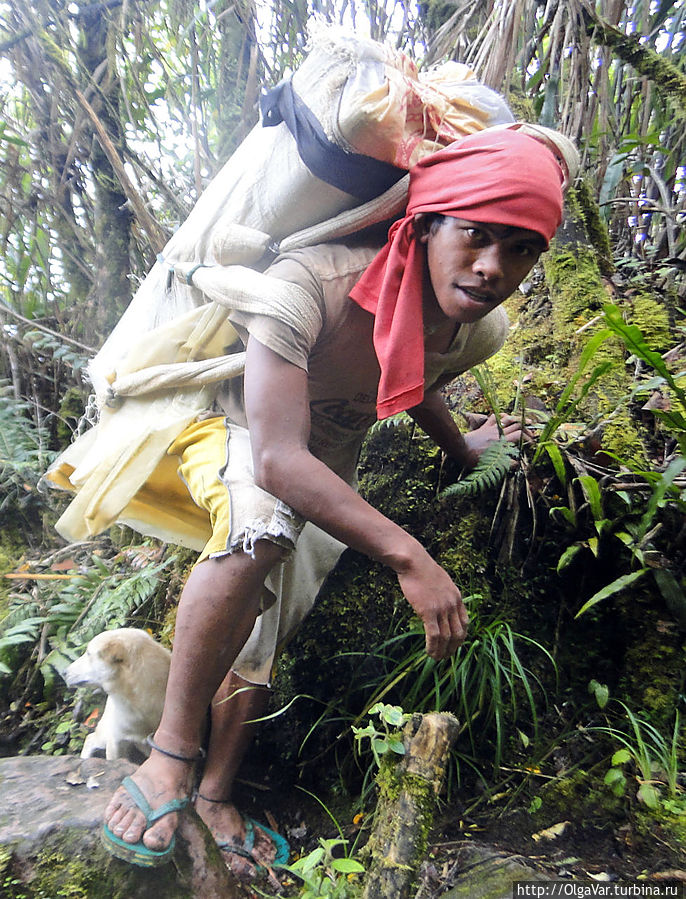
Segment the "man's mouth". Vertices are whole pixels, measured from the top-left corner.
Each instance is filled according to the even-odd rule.
[[[458,284],[459,289],[477,302],[484,303],[493,303],[496,299],[493,294],[486,292],[480,292]]]

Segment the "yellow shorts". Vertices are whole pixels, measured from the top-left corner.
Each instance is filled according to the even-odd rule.
[[[292,550],[304,525],[304,520],[281,501],[255,485],[249,434],[247,429],[233,424],[222,416],[197,422],[186,428],[168,449],[168,454],[179,457],[178,474],[184,482],[195,504],[209,513],[212,534],[197,562],[238,550],[252,553],[254,544],[258,539],[268,539],[288,550]]]
[[[261,613],[250,636],[234,663],[233,670],[250,683],[269,684],[274,660],[280,647],[285,645],[312,607],[323,580],[336,562],[344,548],[343,544],[304,520],[283,503],[255,485],[248,431],[223,418],[213,418],[191,424],[174,442],[167,452],[179,458],[178,471],[196,505],[208,512],[213,532],[198,561],[239,550],[250,553],[257,539],[268,539],[284,548],[284,561],[274,567],[267,576],[260,601]]]

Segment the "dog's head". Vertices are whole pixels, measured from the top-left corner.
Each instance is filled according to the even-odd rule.
[[[83,654],[67,667],[64,677],[69,687],[87,686],[97,687],[109,693],[116,684],[128,662],[130,653],[124,639],[114,631],[105,631],[92,639]]]

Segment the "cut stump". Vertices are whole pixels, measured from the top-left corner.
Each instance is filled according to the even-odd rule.
[[[404,755],[393,761],[386,755],[377,779],[380,791],[374,828],[366,849],[372,860],[365,882],[363,899],[408,899],[427,849],[428,837],[432,826],[436,799],[443,783],[449,750],[457,735],[459,723],[451,714],[433,713],[425,715],[414,714],[403,730]]]

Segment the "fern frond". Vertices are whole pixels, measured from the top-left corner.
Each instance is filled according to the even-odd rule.
[[[49,439],[48,431],[34,421],[30,404],[15,398],[11,386],[5,381],[0,381],[0,487],[4,496],[0,508],[4,507],[25,493],[21,486],[27,482],[35,484],[43,473],[53,455],[46,450]]]
[[[395,427],[402,424],[412,424],[412,418],[405,412],[400,412],[383,420],[374,422],[367,432],[370,437],[384,430],[389,427]]]
[[[519,452],[517,447],[505,439],[502,438],[488,447],[482,454],[476,467],[463,479],[442,491],[441,498],[455,496],[475,495],[483,490],[494,488],[502,482],[511,467],[512,460],[518,457]]]

